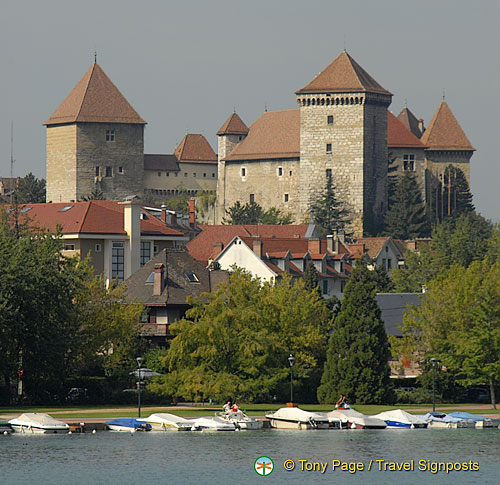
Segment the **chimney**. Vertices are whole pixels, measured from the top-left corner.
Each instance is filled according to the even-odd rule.
[[[161,205],[161,220],[166,226],[167,222],[167,216],[166,205]]]
[[[213,250],[212,257],[215,258],[222,252],[223,248],[223,243],[221,242],[215,242],[213,245]]]
[[[318,238],[311,238],[309,239],[308,240],[308,251],[312,254],[320,254],[320,239]]]
[[[330,253],[335,254],[336,254],[334,247],[334,242],[337,238],[336,232],[335,230],[333,235],[327,235],[327,249]]]
[[[418,122],[418,127],[421,134],[423,134],[425,130],[424,124],[424,120],[423,119],[419,119]]]
[[[154,270],[154,279],[153,292],[153,296],[159,296],[163,293],[164,287],[164,264],[162,263],[155,263]]]
[[[118,204],[123,205],[124,223],[123,227],[128,237],[128,241],[125,248],[125,280],[139,269],[140,265],[140,248],[141,234],[140,203],[135,196],[130,196],[124,201]]]
[[[191,198],[189,201],[189,224],[191,228],[195,227],[195,198]]]
[[[253,243],[253,250],[257,255],[261,260],[262,258],[262,248],[263,244],[261,240],[254,240]]]

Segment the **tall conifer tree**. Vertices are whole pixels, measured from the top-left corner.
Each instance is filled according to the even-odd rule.
[[[327,350],[327,358],[318,392],[318,398],[321,403],[335,403],[341,394],[345,394],[350,401],[358,403],[368,403],[379,404],[389,402],[392,396],[388,359],[390,355],[388,340],[381,317],[381,312],[375,299],[376,285],[373,273],[362,263],[356,266],[345,289],[340,311],[335,319]]]

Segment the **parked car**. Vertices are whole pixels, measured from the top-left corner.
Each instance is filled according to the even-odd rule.
[[[81,403],[87,401],[88,399],[87,389],[85,388],[71,388],[66,397],[66,402],[75,403]]]

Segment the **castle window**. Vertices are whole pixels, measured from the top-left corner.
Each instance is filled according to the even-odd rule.
[[[332,169],[326,169],[326,177],[328,178],[332,177]]]
[[[411,154],[405,154],[403,157],[403,170],[406,171],[415,171],[415,155]]]
[[[331,143],[327,143],[326,146],[326,152],[327,154],[331,154],[332,152],[332,145]]]
[[[193,173],[193,177],[196,178],[196,173]]]
[[[109,142],[114,142],[115,140],[115,130],[106,130],[106,141]]]
[[[161,174],[161,171],[157,172],[157,174],[160,178]]]
[[[241,176],[244,177],[246,176],[246,168],[244,167],[242,168],[241,169]]]
[[[177,177],[178,176],[178,172],[175,172],[175,176]]]
[[[171,175],[170,174],[169,172],[166,172],[166,175],[167,177]]]
[[[204,173],[203,174],[203,178],[206,178],[206,175],[208,174]]]
[[[328,115],[327,118],[327,124],[329,125],[333,125],[334,119],[333,115]]]
[[[289,201],[289,194],[284,194],[284,201],[285,203]]]
[[[100,174],[100,168],[101,167],[97,166],[95,168],[95,175],[97,178]]]
[[[124,171],[123,167],[119,166],[121,167],[118,167],[118,172],[119,174],[123,174],[124,172]]]
[[[215,178],[215,173],[212,173],[212,177]]]
[[[278,169],[278,176],[282,176],[283,174],[283,169],[284,168],[280,167]]]
[[[254,194],[250,194],[249,197],[250,203],[254,203],[255,201],[255,196]]]
[[[291,169],[289,172],[289,176],[292,176],[292,172],[293,173]]]
[[[113,172],[112,167],[108,167],[110,166],[106,167],[105,172],[105,176],[107,177],[111,177],[113,176]]]

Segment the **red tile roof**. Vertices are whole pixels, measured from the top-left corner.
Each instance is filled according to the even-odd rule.
[[[401,110],[401,111],[397,117],[399,121],[401,121],[406,128],[411,132],[418,138],[422,137],[422,132],[420,131],[418,118],[414,117],[416,116],[406,107]]]
[[[53,232],[60,228],[63,234],[126,234],[124,227],[123,205],[116,201],[95,200],[87,202],[61,203],[29,204],[21,206],[20,210],[32,207],[21,214],[30,224],[45,228]],[[148,214],[144,214],[145,219],[141,219],[141,234],[155,234],[161,236],[183,236],[184,234],[165,225],[157,218]]]
[[[471,151],[475,150],[472,146],[470,142],[445,101],[442,102],[423,135],[421,139],[424,144],[431,150],[464,150]]]
[[[305,224],[303,225],[222,225],[198,226],[203,229],[201,233],[188,243],[186,247],[190,254],[202,263],[207,264],[209,259],[213,258],[214,254],[214,244],[219,242],[223,244],[223,250],[227,245],[236,235],[243,238],[248,238],[252,236],[260,236],[270,238],[289,238],[296,241],[301,239],[305,241],[307,246],[307,241],[304,237],[309,226]],[[252,247],[252,242],[249,246]]]
[[[405,125],[388,110],[387,113],[387,143],[388,147],[419,148],[423,150],[424,146],[420,140],[412,133],[407,129]]]
[[[366,238],[357,238],[357,245],[362,244],[366,250],[371,259],[377,257],[387,241],[391,238],[388,237],[370,237]],[[352,249],[353,245],[350,245]]]
[[[303,88],[297,91],[296,94],[322,93],[339,93],[362,92],[369,92],[381,94],[392,95],[389,91],[386,90],[373,78],[344,50],[335,60],[320,73],[307,85]]]
[[[65,123],[85,122],[108,123],[146,124],[104,72],[98,64],[94,63],[70,93],[52,115],[44,124],[50,126]]]
[[[241,119],[235,111],[230,116],[222,126],[217,133],[217,135],[245,135],[249,133],[249,129],[246,125]]]
[[[248,136],[238,145],[226,159],[228,161],[260,159],[291,158],[298,158],[300,154],[300,109],[291,110],[265,112],[251,125]]]
[[[175,155],[179,162],[186,163],[190,163],[194,162],[199,163],[217,163],[217,156],[216,154],[206,139],[202,134],[186,134],[181,142],[174,152]]]

